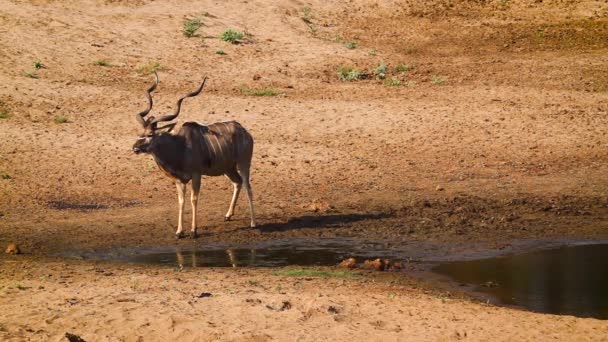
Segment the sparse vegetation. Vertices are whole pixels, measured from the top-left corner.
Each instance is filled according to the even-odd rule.
[[[310,31],[313,35],[315,35],[317,31],[317,29],[312,20],[312,9],[308,6],[304,6],[302,10],[302,14],[301,18],[308,27]]]
[[[287,269],[285,270],[281,270],[274,273],[276,275],[282,276],[301,277],[320,277],[327,278],[331,277],[340,278],[349,278],[358,277],[361,275],[359,274],[346,271],[315,270],[305,269]]]
[[[111,63],[108,62],[104,60],[98,60],[94,62],[94,65],[99,66],[106,67],[110,67],[112,66]]]
[[[10,117],[10,110],[6,104],[2,101],[0,101],[0,119],[6,119]]]
[[[215,53],[219,55],[226,55],[226,52],[223,50],[217,50]]]
[[[38,79],[39,77],[39,75],[34,72],[25,72],[24,75],[26,77],[34,79]]]
[[[141,65],[137,67],[136,71],[138,74],[145,75],[151,74],[155,72],[156,71],[162,70],[162,67],[159,62],[151,61],[149,62]]]
[[[368,53],[368,54],[372,56],[378,55],[377,54],[378,51],[375,49],[370,50]]]
[[[0,172],[0,179],[7,180],[13,179],[12,178],[8,173],[4,172]]]
[[[15,285],[15,289],[16,288],[20,290],[26,290],[30,288],[22,285],[23,284],[18,283]]]
[[[68,119],[65,117],[61,115],[57,115],[56,117],[55,115],[54,122],[57,124],[63,124],[68,122]]]
[[[401,84],[402,84],[400,80],[393,77],[390,78],[386,80],[385,79],[384,85],[389,86],[401,86]]]
[[[249,285],[253,286],[257,286],[257,287],[261,286],[261,283],[259,281],[255,280],[250,280],[248,281]]]
[[[301,17],[304,22],[308,24],[312,24],[312,9],[308,6],[304,6],[302,10],[302,17]]]
[[[445,82],[445,78],[443,76],[437,75],[432,75],[431,78],[431,82],[436,85],[440,85],[444,83]]]
[[[187,19],[184,21],[183,28],[183,35],[187,37],[193,37],[201,26],[203,25],[202,21],[200,17],[198,17],[191,19]]]
[[[338,77],[341,81],[354,81],[358,80],[363,79],[365,74],[362,72],[352,67],[345,66],[341,67],[340,67],[337,73]]]
[[[413,65],[405,64],[401,64],[403,65],[398,65],[394,68],[399,72],[406,72],[412,69],[413,67]]]
[[[413,54],[417,52],[417,48],[415,47],[408,47],[403,51],[407,54]]]
[[[346,48],[349,49],[355,49],[357,46],[356,42],[347,42],[345,45]]]
[[[241,32],[233,29],[228,29],[221,34],[220,39],[226,42],[228,42],[232,44],[237,44],[243,39],[245,35]]]
[[[39,60],[37,60],[33,62],[33,67],[36,69],[40,69],[44,67],[43,63]]]
[[[539,38],[543,38],[545,37],[546,29],[547,28],[540,26],[536,31],[536,37]]]
[[[375,73],[377,78],[380,79],[385,79],[387,71],[388,71],[388,65],[383,63],[377,67],[376,66]]]
[[[246,86],[242,86],[241,88],[241,92],[246,95],[249,96],[274,96],[279,95],[279,91],[277,89],[271,88],[267,88],[253,89],[249,88]]]

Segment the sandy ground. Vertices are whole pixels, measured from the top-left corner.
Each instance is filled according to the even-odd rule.
[[[176,269],[58,261],[37,262],[30,259],[13,261],[11,270],[2,270],[1,297],[11,299],[4,303],[0,323],[0,337],[5,341],[39,340],[44,341],[61,340],[66,331],[90,341],[272,341],[313,341],[326,340],[349,341],[405,341],[501,340],[520,341],[558,340],[569,341],[604,340],[608,334],[608,326],[600,320],[538,314],[472,302],[450,293],[427,289],[400,275],[369,273],[354,278],[292,277],[277,275],[267,269],[190,269],[180,272]],[[210,297],[199,298],[202,293],[210,293]]]
[[[249,230],[243,197],[233,222],[222,222],[232,189],[225,178],[204,179],[201,202],[201,243],[254,241],[280,238],[350,236],[362,239],[444,246],[437,253],[449,254],[452,246],[500,251],[514,241],[545,239],[605,239],[608,235],[608,140],[608,5],[601,1],[313,1],[219,1],[90,1],[68,2],[38,0],[0,2],[0,165],[0,247],[16,241],[29,256],[23,262],[17,257],[0,256],[3,288],[12,306],[0,320],[6,336],[35,336],[46,313],[21,314],[39,308],[30,300],[35,288],[46,287],[36,296],[72,296],[83,286],[91,293],[106,293],[91,300],[91,311],[109,306],[117,317],[105,332],[94,332],[92,313],[80,305],[60,307],[87,338],[136,338],[135,325],[120,328],[132,305],[158,318],[153,339],[165,337],[173,323],[160,313],[165,294],[160,287],[135,299],[139,302],[116,302],[130,279],[128,266],[108,279],[94,272],[95,266],[71,262],[65,267],[84,281],[56,283],[65,266],[43,257],[67,251],[148,246],[180,246],[191,242],[174,240],[177,206],[174,185],[158,170],[149,156],[134,156],[130,149],[140,131],[133,117],[145,107],[144,91],[152,81],[148,69],[156,65],[161,78],[153,114],[171,110],[177,98],[194,88],[204,74],[210,77],[204,95],[186,101],[178,121],[210,122],[237,119],[256,139],[252,176],[259,227]],[[518,339],[550,338],[549,331],[578,334],[577,338],[599,339],[606,335],[589,328],[600,322],[534,314],[485,306],[457,299],[444,306],[438,296],[406,289],[397,300],[418,305],[428,321],[416,320],[391,301],[382,301],[387,338],[402,336],[418,339],[414,331],[427,331],[426,339],[458,338],[443,309],[469,311],[465,325],[480,338],[495,336]],[[302,311],[318,293],[305,287],[291,311],[278,313],[244,305],[245,296],[211,298],[235,307],[214,306],[215,327],[205,326],[220,339],[246,338],[240,334],[259,325],[237,317],[239,313],[277,315],[265,333],[276,338],[295,336],[281,328],[297,323]],[[352,320],[361,323],[341,330],[331,315],[322,314],[318,324],[305,321],[303,333],[365,336],[378,329],[368,322],[379,309],[361,299],[361,289],[385,299],[383,287],[348,279],[348,290],[319,281],[321,290],[341,297],[350,308],[364,306]],[[208,275],[211,292],[223,285],[223,277],[281,282],[263,271],[208,270],[183,276],[193,282],[202,274]],[[180,298],[171,315],[202,310],[185,302],[174,273],[146,268],[134,271],[145,277],[166,277],[167,297]],[[340,82],[336,70],[348,65],[370,74],[367,80]],[[216,38],[229,27],[248,33],[242,44],[232,45]],[[204,24],[193,38],[182,35],[184,19],[200,16]],[[383,63],[388,65],[387,79],[401,82],[401,86],[388,86],[373,73]],[[243,89],[275,89],[280,95],[265,97],[249,96]],[[29,277],[23,267],[35,274],[37,267],[48,268],[52,278]],[[58,337],[66,325],[48,325],[44,331]],[[33,281],[29,291],[14,290],[15,282]],[[487,321],[519,325],[517,330]],[[191,331],[180,337],[187,340],[199,333]],[[44,65],[38,70],[32,65],[37,59]],[[219,319],[220,312],[234,319]]]

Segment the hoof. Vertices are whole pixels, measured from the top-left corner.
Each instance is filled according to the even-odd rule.
[[[198,238],[199,236],[200,235],[196,232],[192,232],[191,234],[191,238],[194,239]]]
[[[256,224],[255,223],[251,223],[250,226],[252,228],[256,228]]]
[[[184,237],[184,235],[181,231],[180,233],[176,233],[175,235],[176,239],[180,239]]]
[[[225,216],[224,219],[225,222],[230,221],[231,221],[231,217],[229,216]]]

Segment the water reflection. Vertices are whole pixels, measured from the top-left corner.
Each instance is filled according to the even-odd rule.
[[[290,265],[334,265],[344,259],[349,253],[332,250],[315,249],[300,247],[284,247],[278,248],[232,248],[205,250],[198,250],[175,248],[174,252],[164,251],[121,256],[125,261],[158,264],[173,265],[182,267],[272,267]]]
[[[491,294],[503,303],[523,306],[534,311],[559,314],[568,314],[608,319],[608,245],[586,245],[555,249],[506,257],[448,263],[438,266],[433,270],[447,275],[459,282],[474,285],[476,290]]]
[[[208,252],[204,253],[183,251],[178,248],[175,253],[177,265],[181,268],[186,267],[213,266],[230,266],[234,268],[241,266],[248,266],[256,264],[256,249],[244,250],[226,249],[224,252],[226,257],[222,259],[222,251],[213,251],[217,253],[210,253]]]

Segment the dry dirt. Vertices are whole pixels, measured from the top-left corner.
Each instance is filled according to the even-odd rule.
[[[600,321],[535,314],[483,305],[457,297],[445,304],[437,293],[418,290],[411,284],[402,285],[396,298],[387,301],[385,286],[363,279],[332,283],[314,279],[288,297],[294,308],[281,313],[247,303],[248,279],[271,284],[256,292],[264,303],[281,300],[267,290],[286,280],[258,270],[198,270],[178,274],[162,269],[54,261],[46,256],[70,250],[186,244],[173,238],[177,213],[176,189],[147,156],[135,156],[130,150],[140,130],[133,115],[146,107],[144,91],[151,83],[150,69],[157,66],[162,81],[155,95],[155,113],[170,111],[176,99],[195,87],[205,74],[210,77],[203,96],[186,100],[178,122],[239,120],[256,139],[252,176],[259,228],[248,229],[245,200],[241,197],[234,222],[222,222],[231,194],[231,184],[223,177],[204,179],[200,204],[202,242],[238,242],[280,238],[350,236],[363,239],[469,246],[497,250],[514,241],[542,239],[606,239],[608,233],[608,4],[604,1],[533,0],[329,1],[90,1],[0,1],[0,248],[16,242],[26,255],[2,256],[0,333],[3,338],[59,339],[68,329],[92,340],[151,340],[208,338],[245,340],[339,338],[432,340],[471,339],[537,339],[592,340],[608,336]],[[356,67],[369,77],[352,83],[338,80],[337,71],[343,66]],[[242,44],[231,45],[217,38],[228,27],[248,33]],[[327,295],[349,308],[343,323],[323,311],[331,302]],[[204,24],[193,38],[182,35],[184,20],[198,16]],[[377,65],[388,64],[387,78],[402,85],[390,87],[374,75]],[[251,96],[243,89],[276,89],[278,96]],[[193,300],[190,295],[201,288],[224,296]],[[235,284],[236,296],[227,295],[226,280]],[[105,277],[94,270],[98,267],[112,270],[113,277]],[[87,305],[64,303],[73,296]],[[74,279],[57,282],[66,271]],[[303,319],[311,309],[314,320]]]

